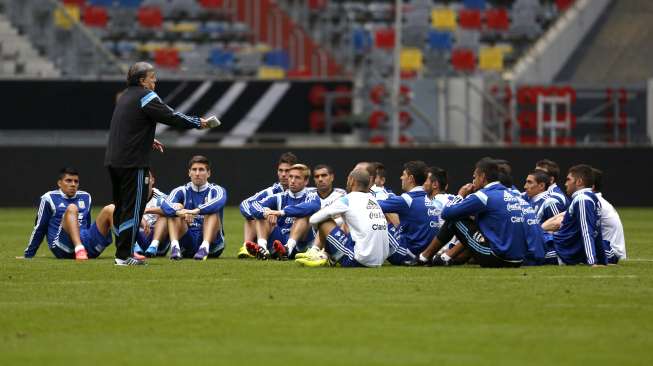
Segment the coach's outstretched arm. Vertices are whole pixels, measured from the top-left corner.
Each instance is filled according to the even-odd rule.
[[[154,121],[175,127],[190,129],[195,128],[199,129],[208,127],[207,121],[199,117],[189,116],[183,113],[174,111],[171,107],[164,103],[154,91],[151,91],[141,98],[141,107],[146,114]]]

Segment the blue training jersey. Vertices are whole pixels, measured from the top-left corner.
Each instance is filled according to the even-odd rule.
[[[565,211],[565,206],[560,200],[555,198],[551,196],[551,192],[545,191],[527,200],[534,210],[536,216],[540,223],[542,223],[561,212]]]
[[[207,183],[199,188],[190,182],[185,185],[175,188],[161,204],[161,208],[166,217],[172,217],[176,215],[176,210],[171,206],[175,203],[181,203],[185,209],[191,210],[198,208],[200,209],[199,213],[189,226],[189,230],[196,230],[201,231],[203,226],[204,216],[205,215],[218,213],[220,220],[223,224],[218,235],[218,239],[224,239],[224,208],[227,197],[227,191],[222,187],[212,183]]]
[[[553,234],[553,240],[558,256],[563,263],[568,264],[607,264],[601,229],[601,207],[600,202],[594,193],[588,187],[577,191],[573,194],[571,203],[564,216],[560,229]]]
[[[259,219],[264,219],[264,208],[275,210],[284,210],[286,216],[281,220],[277,220],[277,225],[283,234],[289,233],[296,217],[303,217],[308,216],[319,210],[321,205],[319,197],[316,191],[305,188],[295,193],[289,190],[269,196],[259,201],[253,202],[252,206],[252,217]]]
[[[398,213],[400,221],[400,226],[398,229],[401,234],[401,239],[409,250],[414,254],[419,254],[429,245],[431,241],[438,233],[439,222],[439,218],[433,203],[421,186],[419,186],[399,196],[391,196],[384,200],[377,201],[384,213]]]
[[[258,192],[242,201],[240,205],[240,210],[242,215],[246,218],[251,219],[252,217],[252,209],[251,207],[252,203],[263,199],[267,197],[285,191],[281,183],[277,182],[271,186]]]
[[[467,196],[463,199],[459,196],[448,206],[443,209],[442,216],[445,220],[453,220],[460,219],[470,216],[475,216],[479,229],[489,242],[492,252],[497,256],[506,260],[524,260],[527,255],[527,247],[526,232],[523,226],[525,220],[522,209],[522,205],[517,195],[511,192],[498,182],[493,182],[476,192]]]
[[[35,221],[35,225],[29,240],[28,245],[24,252],[25,258],[30,258],[35,255],[43,239],[47,236],[47,241],[50,248],[58,247],[63,250],[69,253],[74,253],[74,248],[67,244],[60,242],[59,238],[63,231],[62,224],[62,219],[67,207],[71,204],[77,205],[79,211],[78,220],[81,228],[88,229],[91,224],[91,195],[84,191],[78,191],[75,196],[71,197],[66,196],[61,190],[53,190],[41,196],[38,212]],[[64,231],[63,235],[67,235]]]
[[[556,199],[564,208],[561,212],[566,210],[569,206],[570,205],[570,201],[569,199],[563,190],[555,183],[551,185],[550,185],[548,189],[547,190],[552,198]]]
[[[544,232],[541,227],[540,222],[534,209],[529,202],[524,199],[522,193],[513,191],[512,192],[518,200],[522,208],[522,213],[524,217],[523,227],[527,245],[527,251],[524,265],[538,265],[543,264],[548,251],[546,248],[544,238]],[[555,257],[555,251],[551,254]]]

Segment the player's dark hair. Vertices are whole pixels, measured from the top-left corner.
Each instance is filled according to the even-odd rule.
[[[379,162],[373,162],[371,163],[374,168],[375,172],[375,175],[379,177],[384,178],[386,177],[385,170],[385,166],[383,163]]]
[[[188,165],[188,169],[190,169],[191,168],[193,164],[198,163],[204,164],[207,166],[207,170],[211,171],[211,164],[208,158],[204,156],[200,155],[195,155],[189,160]]]
[[[65,167],[61,169],[60,169],[58,177],[59,180],[63,179],[65,175],[79,176],[79,175],[78,171],[74,168],[70,167]]]
[[[279,158],[277,166],[281,164],[288,164],[292,166],[292,165],[297,164],[298,160],[297,156],[291,152],[285,152]]]
[[[423,185],[426,179],[426,173],[427,165],[422,161],[410,161],[404,164],[403,169],[406,171],[407,175],[411,175],[414,177],[415,183],[418,186]]]
[[[542,169],[548,173],[550,177],[553,177],[554,181],[557,181],[559,177],[560,173],[560,169],[557,163],[551,160],[547,159],[542,159],[536,163],[536,168]]]
[[[594,177],[594,181],[593,188],[594,192],[601,192],[602,190],[602,181],[603,173],[601,170],[596,168],[592,168],[593,173]]]
[[[573,166],[569,169],[569,173],[576,179],[580,178],[583,182],[584,187],[589,188],[594,187],[594,174],[593,170],[591,166],[586,164],[581,164]]]
[[[538,184],[543,183],[545,189],[549,187],[550,183],[550,176],[545,171],[536,169],[528,173],[533,176],[536,183]]]
[[[511,175],[512,169],[510,165],[507,160],[500,159],[496,159],[495,162],[497,163],[499,170],[499,182],[503,185],[508,188],[512,188],[514,185],[514,181]]]
[[[448,176],[446,170],[443,169],[439,167],[432,166],[427,169],[427,174],[431,173],[431,180],[438,183],[439,187],[442,192],[446,191],[446,190],[448,183]]]
[[[475,167],[479,172],[484,174],[487,181],[490,182],[499,181],[499,166],[494,159],[488,158],[483,158],[476,163]]]
[[[154,67],[150,64],[146,62],[136,62],[129,68],[127,76],[127,86],[140,86],[140,79],[145,78],[148,72],[154,71]]]
[[[334,173],[334,171],[332,167],[328,165],[324,164],[319,164],[313,167],[313,174],[315,174],[315,171],[322,169],[326,169],[329,175],[333,175]]]

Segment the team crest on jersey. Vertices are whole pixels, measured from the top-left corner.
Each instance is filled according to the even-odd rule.
[[[78,201],[78,207],[82,209],[86,208],[85,207],[85,205],[84,201],[80,201],[82,200]]]
[[[367,206],[366,208],[368,209],[379,208],[378,204],[372,200],[368,200]]]

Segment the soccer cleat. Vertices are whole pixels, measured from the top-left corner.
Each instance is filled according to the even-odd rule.
[[[208,250],[203,247],[200,247],[198,251],[196,253],[193,258],[196,260],[201,260],[203,261],[207,259],[208,255]]]
[[[87,249],[80,249],[76,251],[75,252],[75,260],[78,261],[83,261],[88,260],[88,254],[86,250]]]
[[[255,256],[254,256],[249,253],[247,248],[245,244],[243,244],[239,250],[236,258],[243,259],[255,258]]]
[[[307,258],[311,258],[320,254],[321,250],[314,246],[310,248],[305,252],[298,253],[295,255],[295,259]]]
[[[265,260],[269,259],[270,255],[267,249],[260,246],[256,243],[249,241],[245,243],[248,253],[253,256],[260,260]]]
[[[124,259],[115,258],[114,262],[116,266],[130,266],[143,265],[147,265],[146,261],[136,259],[132,257],[127,258],[123,260]]]
[[[329,266],[330,264],[328,259],[324,257],[316,257],[314,258],[304,258],[296,259],[295,262],[303,266],[308,267],[320,267]]]
[[[450,265],[449,261],[446,261],[442,259],[440,255],[437,255],[433,257],[431,265],[434,266],[448,266]]]
[[[277,259],[283,261],[288,260],[288,251],[286,247],[278,240],[275,240],[273,243],[274,254],[276,258]]]
[[[170,260],[181,260],[182,258],[181,252],[179,247],[173,247],[171,250]]]
[[[149,246],[145,252],[145,256],[149,258],[156,257],[157,255],[158,248],[153,246]]]
[[[132,257],[138,260],[144,261],[148,258],[147,257],[138,252],[134,252]]]

